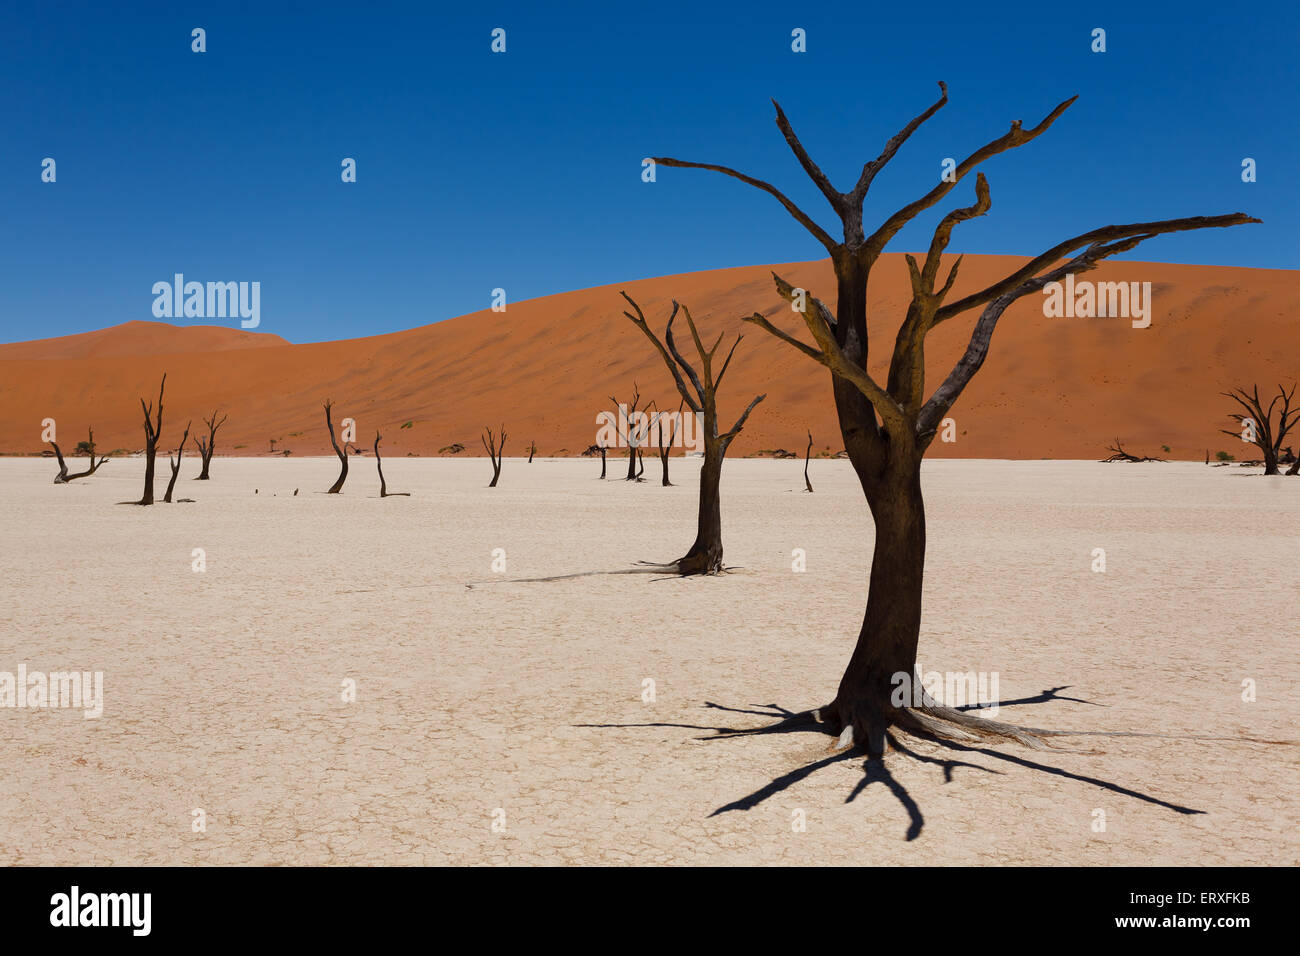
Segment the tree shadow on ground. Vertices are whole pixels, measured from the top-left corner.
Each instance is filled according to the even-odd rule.
[[[763,717],[777,722],[751,728],[672,722],[653,722],[629,724],[580,724],[575,726],[606,729],[640,727],[677,728],[713,732],[696,740],[713,741],[770,734],[805,733],[832,736],[811,711],[794,712],[773,704],[732,707],[705,701],[704,707],[729,713]],[[973,746],[928,736],[908,734],[909,738],[923,740],[952,752],[978,755],[1082,783],[1186,815],[1202,814],[1206,812],[1182,806],[1101,778],[1084,775],[984,746]],[[837,763],[864,759],[856,747],[834,752],[781,775],[748,794],[714,810],[709,816],[752,809],[823,769]],[[920,836],[926,821],[919,805],[881,758],[866,758],[863,763],[863,776],[844,800],[849,804],[873,784],[880,784],[898,800],[910,819],[905,838],[909,842]],[[1004,771],[962,759],[920,753],[906,745],[898,733],[885,734],[891,751],[922,763],[942,768],[944,783],[950,783],[957,767],[1001,775]],[[1046,689],[1036,696],[1001,702],[997,706],[1034,705],[1062,701],[1104,706],[1084,699],[1059,696],[1069,685]],[[987,709],[974,704],[962,709]]]

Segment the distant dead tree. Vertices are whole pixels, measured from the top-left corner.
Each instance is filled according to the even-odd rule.
[[[493,477],[488,487],[496,487],[501,470],[506,435],[503,424],[500,429],[499,439],[490,428],[485,428],[485,435],[481,437],[481,441],[488,452],[493,466]]]
[[[835,313],[809,292],[774,276],[778,293],[802,319],[814,345],[782,330],[757,311],[748,320],[832,372],[832,393],[847,454],[857,475],[875,526],[867,605],[856,645],[832,702],[799,718],[822,721],[823,729],[839,733],[841,744],[864,747],[871,758],[883,754],[889,729],[965,742],[1011,738],[1029,746],[1045,746],[1046,735],[953,710],[926,696],[899,704],[893,700],[899,674],[910,682],[915,674],[921,619],[926,534],[920,464],[942,420],[986,359],[996,322],[1014,302],[1070,275],[1092,270],[1105,258],[1128,251],[1155,235],[1259,221],[1241,213],[1106,226],[1077,235],[1017,265],[1013,271],[990,285],[947,301],[956,281],[960,257],[940,276],[944,253],[956,224],[986,214],[991,204],[989,185],[982,172],[976,177],[974,204],[950,211],[938,223],[922,262],[906,254],[912,294],[894,340],[888,375],[883,387],[868,370],[868,277],[892,239],[911,221],[938,203],[988,159],[1028,143],[1046,131],[1075,100],[1063,101],[1036,125],[1025,129],[1017,119],[1007,131],[974,151],[920,197],[892,213],[870,233],[863,226],[864,201],[872,181],[918,127],[947,103],[947,86],[940,83],[941,97],[890,138],[877,158],[867,161],[851,190],[841,193],[806,151],[782,109],[776,104],[776,123],[797,160],[836,213],[843,239],[834,237],[775,186],[725,166],[653,156],[656,166],[705,169],[733,177],[774,197],[826,250],[836,276]],[[925,339],[935,326],[981,308],[963,356],[927,399]]]
[[[651,329],[639,305],[625,292],[619,292],[637,314],[624,311],[625,316],[644,333],[659,353],[672,375],[683,402],[692,412],[703,416],[704,460],[701,470],[696,542],[684,556],[662,567],[683,575],[720,573],[723,569],[720,504],[720,475],[727,448],[742,429],[754,407],[766,398],[766,394],[755,397],[728,431],[720,434],[717,418],[716,395],[736,349],[743,337],[738,335],[715,379],[713,372],[713,359],[726,334],[722,332],[711,349],[706,350],[689,310],[675,301],[662,340]],[[673,337],[672,326],[679,311],[684,313],[699,359],[700,367],[698,371],[682,356]]]
[[[161,380],[156,412],[151,403],[147,404],[142,396],[140,400],[143,413],[143,424],[146,440],[146,465],[142,497],[137,504],[147,506],[154,504],[154,482],[156,451],[161,432],[164,390],[166,377],[165,372]],[[156,417],[151,420],[151,413]]]
[[[195,480],[209,480],[209,468],[215,445],[215,436],[217,431],[227,420],[229,414],[222,416],[218,421],[216,409],[210,417],[203,419],[208,428],[208,434],[206,438],[201,434],[196,437],[196,443],[199,449],[201,457],[201,471]]]
[[[530,441],[529,450],[528,464],[531,464],[533,462],[533,458],[537,448],[535,441]]]
[[[172,503],[172,498],[175,484],[179,473],[181,460],[183,456],[183,449],[186,442],[192,421],[187,423],[183,435],[182,440],[177,449],[176,457],[174,460],[169,457],[169,461],[171,469],[171,475],[164,498],[164,503]]]
[[[618,423],[620,404],[614,396],[609,396],[615,407],[615,431],[628,445],[628,470],[625,481],[635,481],[637,477],[637,449],[640,440],[643,436],[633,430],[633,422],[636,411],[641,399],[638,387],[634,381],[634,393],[627,414],[627,426],[626,433],[618,433]]]
[[[410,496],[410,493],[391,493],[387,492],[385,479],[382,470],[382,464],[379,449],[379,445],[382,437],[380,432],[377,428],[374,444],[374,450],[378,474],[381,484],[381,498],[392,496]]]
[[[814,490],[809,479],[809,463],[813,441],[810,430],[808,432],[808,443],[805,460],[805,475],[806,491],[813,494]]]
[[[94,474],[97,469],[108,460],[107,455],[96,460],[95,445],[93,434],[93,426],[88,431],[88,440],[84,444],[88,449],[90,461],[90,466],[87,470],[76,473],[69,473],[63,456],[56,442],[52,441],[50,443],[54,450],[59,464],[59,473],[54,480],[56,484],[65,483]]]
[[[682,409],[684,405],[684,399],[679,405],[673,424],[673,428],[666,443],[664,442],[663,429],[663,413],[656,413],[654,419],[658,427],[658,433],[657,446],[662,468],[662,486],[667,487],[672,486],[669,477],[669,459],[671,448],[682,423]]]
[[[1295,383],[1289,393],[1279,384],[1279,394],[1274,396],[1267,409],[1263,408],[1257,384],[1249,394],[1242,388],[1236,388],[1229,392],[1220,393],[1236,402],[1246,413],[1234,413],[1229,416],[1243,427],[1241,432],[1223,430],[1224,434],[1250,441],[1257,445],[1263,454],[1266,475],[1280,475],[1279,460],[1283,442],[1287,434],[1300,418],[1300,407],[1291,410],[1291,402],[1296,390]],[[1279,401],[1281,402],[1280,416],[1275,426],[1273,420],[1273,413]],[[1297,474],[1295,465],[1286,474]]]
[[[1104,463],[1118,462],[1119,461],[1136,463],[1147,462],[1164,462],[1164,459],[1147,456],[1138,457],[1123,450],[1120,440],[1116,438],[1115,443],[1106,449],[1112,453],[1109,457],[1099,460]]]
[[[339,457],[341,464],[341,472],[336,481],[327,492],[327,494],[339,494],[348,474],[348,466],[347,447],[349,443],[346,440],[340,449],[332,423],[332,402],[326,399],[324,406],[327,428],[335,454]]]
[[[607,468],[607,449],[602,440],[602,442],[598,445],[602,464],[602,468],[600,476],[602,480],[606,478]]]

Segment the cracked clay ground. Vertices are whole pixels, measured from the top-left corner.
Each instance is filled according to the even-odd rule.
[[[141,508],[114,504],[140,496],[141,460],[113,459],[93,478],[55,487],[50,461],[0,459],[0,669],[103,671],[105,710],[97,721],[72,710],[0,709],[0,862],[7,864],[486,864],[1297,863],[1297,746],[1159,738],[1080,739],[1104,753],[1039,753],[1014,746],[966,752],[910,740],[880,768],[829,754],[827,737],[800,732],[708,740],[714,727],[761,727],[777,709],[802,710],[830,700],[861,623],[871,539],[870,520],[846,461],[812,462],[815,495],[802,492],[802,462],[733,460],[723,470],[724,542],[735,573],[712,580],[662,580],[631,574],[512,584],[510,579],[625,568],[638,559],[674,559],[692,539],[697,461],[672,461],[676,488],[658,486],[658,463],[647,460],[648,483],[599,482],[593,460],[505,461],[500,487],[487,490],[487,461],[392,459],[384,468],[390,487],[414,497],[379,499],[371,460],[355,460],[343,496],[323,496],[338,470],[333,459],[216,459],[211,482],[194,482],[190,458],[177,488],[198,502]],[[1004,718],[1043,727],[1296,739],[1300,678],[1295,639],[1300,479],[1264,479],[1237,467],[946,460],[925,465],[930,544],[920,657],[923,669],[998,672]],[[1093,548],[1106,550],[1106,573],[1092,572]],[[192,549],[205,549],[206,572],[192,572]],[[790,569],[795,548],[806,551],[807,573]],[[506,573],[492,572],[494,548],[506,550]],[[341,700],[346,679],[356,681],[356,702]],[[1242,701],[1243,680],[1255,681],[1256,701]]]

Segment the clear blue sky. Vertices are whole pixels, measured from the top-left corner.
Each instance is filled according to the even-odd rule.
[[[959,228],[952,248],[962,252],[1034,254],[1069,235],[1111,222],[1247,211],[1265,224],[1158,238],[1129,258],[1297,269],[1300,19],[1294,4],[1048,5],[819,3],[493,4],[442,11],[436,4],[21,4],[6,0],[0,21],[0,342],[59,335],[152,317],[151,285],[182,271],[189,280],[261,281],[261,329],[300,342],[359,336],[425,324],[489,306],[492,288],[505,287],[510,301],[630,279],[729,266],[819,258],[824,252],[770,197],[710,172],[661,169],[654,185],[641,182],[641,158],[660,154],[733,166],[776,183],[827,225],[835,221],[774,127],[769,96],[779,99],[813,156],[844,189],[895,130],[935,99],[940,78],[950,85],[950,103],[911,140],[872,189],[867,216],[883,216],[931,187],[944,157],[961,158],[1020,118],[1029,126],[1069,94],[1082,97],[1044,138],[986,164],[994,203],[989,215]],[[922,248],[947,203],[898,236],[892,251]],[[340,182],[342,158],[358,160],[358,183]],[[492,28],[507,29],[507,53],[489,52]],[[191,53],[191,28],[207,29],[207,53]],[[1107,53],[1090,52],[1092,28],[1107,29]],[[1258,182],[1241,182],[1241,160],[1257,159]],[[808,53],[790,51],[794,27],[807,30]],[[41,160],[57,161],[57,183],[40,182]],[[953,192],[964,206],[972,197],[972,179]]]

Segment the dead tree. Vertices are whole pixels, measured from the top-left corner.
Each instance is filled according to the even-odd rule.
[[[480,438],[490,457],[493,469],[493,476],[488,487],[496,487],[501,470],[506,433],[502,424],[500,431],[499,439],[490,428],[485,428],[485,435]]]
[[[598,445],[602,463],[602,468],[600,476],[602,480],[606,478],[607,468],[607,449],[603,442]]]
[[[1283,441],[1290,430],[1300,418],[1300,407],[1291,410],[1291,402],[1296,390],[1295,383],[1289,393],[1279,384],[1279,394],[1274,396],[1267,409],[1262,406],[1257,384],[1248,395],[1241,387],[1222,394],[1235,402],[1245,410],[1245,414],[1234,413],[1228,416],[1239,423],[1247,434],[1224,430],[1224,434],[1234,437],[1244,437],[1258,446],[1263,454],[1266,475],[1280,475],[1279,460]],[[1281,402],[1280,416],[1275,426],[1273,422],[1273,413],[1279,401]],[[1294,464],[1287,474],[1296,474]]]
[[[662,567],[682,575],[717,574],[723,570],[720,500],[720,475],[727,448],[743,428],[753,408],[766,398],[765,393],[753,399],[730,429],[720,434],[717,417],[716,395],[736,349],[743,337],[738,335],[715,378],[713,372],[713,359],[726,333],[721,333],[711,349],[706,350],[688,308],[674,301],[662,341],[651,329],[639,305],[625,292],[619,292],[637,313],[624,312],[625,316],[644,333],[659,353],[672,375],[683,402],[692,412],[703,416],[704,459],[701,470],[696,540],[684,556]],[[698,371],[681,354],[673,337],[672,326],[679,311],[684,313],[699,359]]]
[[[163,404],[163,395],[165,386],[166,372],[161,379],[156,413],[151,404],[147,404],[142,396],[140,400],[144,418],[143,424],[146,440],[146,465],[142,497],[137,504],[147,506],[154,504],[154,482],[156,451],[161,431]],[[156,417],[151,420],[151,413]]]
[[[385,479],[382,470],[382,464],[379,449],[379,445],[382,437],[380,431],[377,429],[374,444],[374,450],[378,474],[380,480],[381,486],[380,494],[382,498],[390,496],[405,496],[409,497],[411,493],[391,493],[387,492]]]
[[[614,396],[610,396],[610,400],[615,404],[615,426],[616,434],[626,442],[628,447],[628,470],[625,481],[635,481],[637,477],[637,449],[640,438],[634,434],[632,423],[637,407],[640,402],[639,388],[634,381],[634,392],[627,416],[627,428],[625,433],[619,434],[617,425],[619,402]]]
[[[88,447],[90,466],[87,470],[76,473],[69,473],[63,456],[56,442],[52,441],[50,443],[54,450],[59,464],[59,473],[54,480],[55,484],[66,483],[84,477],[93,475],[97,469],[109,459],[106,455],[96,460],[95,445],[92,426],[88,431],[88,441],[84,444]]]
[[[922,261],[906,255],[912,294],[896,335],[887,379],[882,386],[868,371],[867,294],[869,276],[891,239],[909,222],[941,201],[986,160],[1030,142],[1046,131],[1075,100],[1063,101],[1035,126],[1025,129],[1019,121],[965,158],[949,175],[867,233],[863,225],[863,203],[872,181],[912,133],[947,103],[947,85],[940,83],[941,97],[891,138],[877,158],[866,162],[854,186],[839,192],[809,155],[776,102],[775,122],[804,170],[830,204],[842,228],[842,238],[835,238],[775,186],[724,166],[656,157],[657,166],[711,169],[769,193],[826,249],[836,274],[836,311],[775,275],[777,291],[801,317],[814,343],[810,345],[755,312],[748,320],[831,371],[833,396],[846,451],[857,475],[876,529],[864,620],[834,700],[814,713],[847,744],[863,745],[870,756],[883,754],[889,728],[964,741],[1011,738],[1031,746],[1045,746],[1044,735],[962,713],[928,698],[898,705],[891,699],[896,676],[914,680],[921,617],[926,531],[919,465],[941,421],[985,361],[996,324],[1009,305],[1070,274],[1093,270],[1102,259],[1130,250],[1155,235],[1259,221],[1241,213],[1100,227],[1060,242],[992,284],[948,301],[962,259],[951,262],[945,279],[940,276],[942,258],[955,225],[986,213],[991,203],[988,183],[982,172],[976,177],[974,204],[948,212],[937,225]],[[964,354],[927,399],[924,340],[934,326],[980,309]]]
[[[324,406],[327,428],[334,451],[341,463],[341,472],[335,483],[328,489],[327,494],[339,494],[344,484],[348,473],[347,440],[341,449],[337,442],[332,422],[332,403],[326,399]]]
[[[218,421],[216,409],[211,416],[203,420],[208,428],[208,434],[205,440],[203,435],[196,436],[196,443],[199,449],[201,457],[201,471],[195,480],[209,480],[209,468],[215,445],[215,435],[220,426],[224,424],[229,415],[222,416]]]
[[[530,441],[529,450],[528,464],[531,464],[537,448],[535,441]]]
[[[175,484],[179,473],[181,460],[183,455],[183,449],[187,439],[190,428],[191,422],[187,422],[180,445],[178,446],[176,457],[174,460],[169,457],[169,461],[171,469],[171,475],[164,498],[164,503],[172,503],[172,498]]]
[[[666,444],[664,443],[663,430],[663,413],[656,413],[655,421],[658,426],[658,433],[657,446],[662,468],[662,487],[672,486],[669,477],[669,458],[672,445],[681,426],[681,417],[684,401],[679,403],[677,414],[674,420],[673,429]]]
[[[807,493],[815,493],[811,484],[809,476],[809,464],[813,439],[809,429],[808,436],[808,443],[805,460],[805,471],[804,473]]]
[[[1117,437],[1113,446],[1108,446],[1107,450],[1113,453],[1109,457],[1099,460],[1104,463],[1108,463],[1120,461],[1133,463],[1152,462],[1163,462],[1166,460],[1147,456],[1140,457],[1131,454],[1123,450],[1120,440]],[[1207,463],[1208,461],[1208,451],[1207,453]]]

